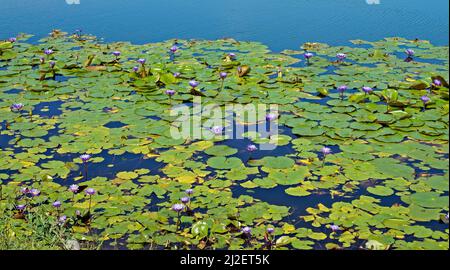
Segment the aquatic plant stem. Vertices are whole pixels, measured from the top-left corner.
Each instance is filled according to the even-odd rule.
[[[89,180],[88,179],[88,166],[87,162],[84,162],[84,173],[85,181]]]
[[[177,217],[176,231],[178,231],[180,227],[181,223],[181,212],[178,212]]]
[[[90,216],[91,211],[92,201],[92,195],[90,195],[89,198],[89,204],[88,213]]]

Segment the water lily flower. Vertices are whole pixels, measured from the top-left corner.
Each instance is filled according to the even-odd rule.
[[[348,56],[344,53],[339,53],[335,56],[337,57],[339,61],[342,61],[346,59],[347,57]]]
[[[26,206],[27,205],[17,205],[16,208],[18,211],[23,212],[25,210]]]
[[[175,78],[179,78],[181,75],[182,74],[178,72],[174,72],[176,73],[173,73],[173,75]]]
[[[175,45],[170,48],[171,53],[173,53],[173,54],[177,52],[179,48]]]
[[[228,75],[228,73],[226,72],[221,72],[219,75],[222,80],[226,79]]]
[[[25,188],[21,188],[20,192],[24,195],[26,195],[30,193],[30,191],[28,187],[23,187]]]
[[[344,91],[348,90],[348,86],[347,85],[343,85],[338,87],[338,91],[341,93],[346,92]]]
[[[55,67],[56,63],[54,61],[50,61],[49,64],[52,69]]]
[[[223,132],[224,128],[221,126],[215,126],[211,128],[211,131],[216,135],[221,135]]]
[[[270,122],[272,121],[276,121],[274,120],[278,119],[278,115],[273,113],[270,113],[266,115],[266,120]]]
[[[54,206],[52,207],[59,208],[60,208],[62,204],[60,201],[55,201],[52,205]]]
[[[341,98],[343,99],[344,95],[344,92],[348,90],[348,86],[346,85],[342,85],[338,87],[338,90],[340,93]]]
[[[437,87],[438,87],[442,86],[442,82],[438,79],[435,79],[433,82],[433,84]]]
[[[304,54],[305,59],[309,60],[310,59],[314,56],[314,54],[309,52],[308,52]]]
[[[406,53],[408,57],[413,57],[415,55],[415,51],[411,49],[408,49],[404,52]]]
[[[80,156],[80,158],[84,164],[85,163],[88,162],[91,158],[92,157],[88,154],[84,154]]]
[[[37,189],[32,189],[31,188],[30,193],[32,196],[32,197],[36,197],[40,196],[41,192]]]
[[[172,210],[178,213],[182,212],[185,208],[186,207],[182,204],[175,204],[172,206]]]
[[[58,222],[60,225],[64,225],[65,224],[67,220],[67,216],[63,215],[64,216],[59,217]]]
[[[70,186],[69,189],[72,193],[77,193],[79,190],[79,186],[74,184]]]
[[[184,204],[186,204],[190,202],[190,198],[188,197],[183,197],[182,199],[181,197],[181,202]]]
[[[54,53],[55,52],[51,49],[46,49],[45,51],[44,49],[44,54],[48,56]]]
[[[45,62],[45,58],[41,57],[39,58],[40,64],[44,64]]]
[[[328,147],[323,147],[321,150],[321,151],[324,156],[328,155],[332,153],[332,150]]]
[[[17,40],[17,38],[13,37],[12,37],[7,40],[11,43],[15,43]]]
[[[275,231],[275,229],[273,228],[268,228],[267,231],[268,234],[272,235]]]
[[[229,53],[228,56],[231,60],[235,60],[237,56],[235,53]]]
[[[12,110],[10,111],[17,112],[21,110],[25,107],[24,106],[22,103],[16,103],[12,105],[11,105],[10,109]]]
[[[116,57],[116,58],[120,56],[121,54],[121,52],[119,51],[115,51],[111,53]]]
[[[247,147],[247,151],[250,152],[254,152],[258,150],[257,146],[255,145],[248,145]]]
[[[246,236],[250,236],[252,232],[252,229],[249,227],[245,227],[243,228],[242,229],[242,233],[246,235]]]
[[[431,100],[428,96],[424,95],[426,96],[423,96],[420,98],[423,103],[424,109],[426,109],[427,105]]]
[[[139,70],[139,68],[140,67],[137,66],[133,67],[133,71],[136,72],[140,71]]]
[[[146,59],[140,58],[142,59],[138,59],[137,62],[142,65],[144,65],[146,63]]]
[[[186,194],[190,196],[193,195],[194,192],[193,189],[187,189],[185,192]]]
[[[96,194],[96,190],[92,188],[88,188],[88,190],[87,188],[85,192],[89,197],[89,202],[88,213],[92,212],[91,211],[92,201],[92,197]]]
[[[426,104],[427,103],[429,103],[431,99],[427,96],[422,96],[421,98],[422,102]]]
[[[195,89],[195,88],[199,86],[199,82],[195,81],[196,80],[191,80],[189,83],[190,86]]]
[[[90,196],[92,196],[96,194],[96,190],[92,188],[87,188],[89,189],[86,189],[85,193]]]
[[[373,92],[373,89],[369,87],[366,86],[362,88],[363,92],[365,92],[365,94],[369,94],[369,93]]]
[[[330,225],[330,229],[334,232],[336,232],[340,230],[341,230],[339,226],[335,225]]]
[[[168,96],[172,96],[176,94],[176,91],[174,90],[166,90],[165,92]]]

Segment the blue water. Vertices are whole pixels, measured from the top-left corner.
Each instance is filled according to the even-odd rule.
[[[448,45],[449,35],[449,0],[379,0],[380,4],[368,4],[371,0],[230,0],[223,1],[213,0],[79,0],[80,4],[66,4],[77,0],[0,0],[0,39],[7,38],[21,32],[32,33],[41,38],[56,27],[69,32],[79,29],[103,38],[107,41],[129,41],[140,44],[165,40],[173,38],[191,38],[214,39],[225,37],[231,37],[236,39],[263,42],[273,50],[296,49],[303,43],[309,41],[324,42],[335,45],[345,44],[352,39],[378,40],[390,36],[400,36],[412,39],[417,38],[430,40],[436,45]]]

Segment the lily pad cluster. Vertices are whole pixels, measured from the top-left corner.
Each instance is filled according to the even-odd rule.
[[[126,42],[105,43],[93,36],[56,31],[35,43],[26,42],[32,36],[23,34],[12,40],[0,41],[0,151],[1,211],[23,225],[14,233],[30,235],[27,214],[58,201],[58,211],[48,210],[55,219],[67,218],[61,223],[84,248],[100,242],[102,248],[156,249],[448,249],[448,150],[449,97],[448,80],[448,47],[435,46],[426,41],[389,38],[374,42],[355,40],[348,46],[332,46],[320,43],[308,43],[295,50],[273,53],[264,44],[232,40],[177,40],[139,45]],[[222,127],[211,127],[211,139],[172,138],[171,128],[181,126],[180,120],[169,113],[177,105],[193,106],[199,96],[203,106],[214,105],[225,110],[228,104],[276,104],[279,109],[279,117],[258,116],[257,122],[276,121],[280,134],[263,134],[258,131],[244,132],[241,140],[221,136],[222,129],[231,129],[234,122],[247,127],[258,124],[224,117]],[[21,192],[24,188],[39,190],[41,195],[31,200]],[[282,189],[282,199],[273,204],[270,194]],[[259,150],[258,146],[267,143],[278,146],[274,151]],[[90,155],[88,163],[79,156]],[[25,209],[17,210],[17,205],[26,205]],[[190,116],[197,116],[193,107]]]

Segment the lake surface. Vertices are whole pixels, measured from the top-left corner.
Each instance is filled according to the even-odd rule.
[[[211,39],[230,37],[240,40],[257,41],[269,45],[273,50],[296,49],[305,42],[323,42],[335,45],[342,45],[352,39],[365,39],[373,41],[392,36],[399,36],[411,39],[417,38],[430,40],[436,45],[447,45],[449,38],[448,28],[449,4],[448,0],[378,0],[379,4],[368,4],[377,0],[285,0],[281,1],[261,0],[248,0],[244,1],[234,0],[223,1],[209,0],[174,0],[170,1],[138,0],[129,1],[115,0],[79,0],[79,4],[67,4],[77,0],[0,0],[0,38],[6,38],[21,32],[31,33],[41,38],[56,27],[69,32],[77,29],[104,38],[106,42],[119,41],[129,41],[140,44],[165,40],[173,38],[188,39],[194,38]]]

